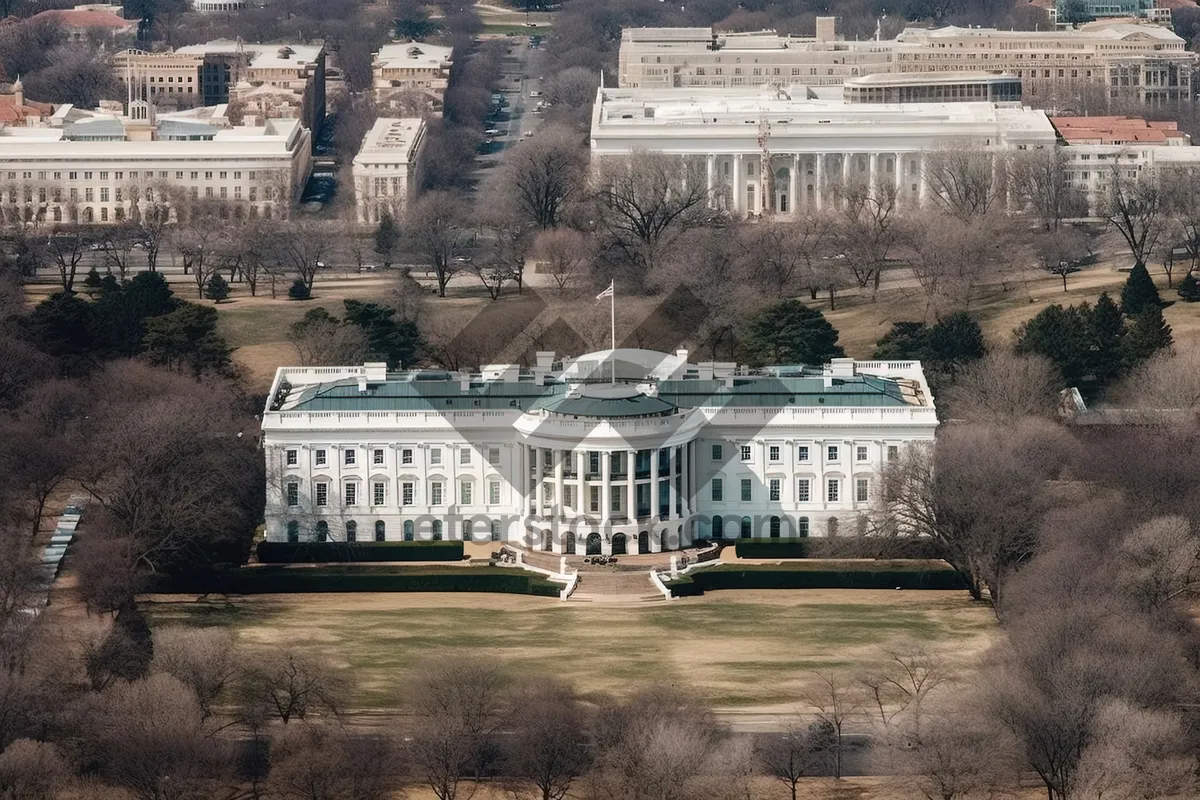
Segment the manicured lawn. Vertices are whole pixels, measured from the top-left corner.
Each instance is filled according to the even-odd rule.
[[[493,594],[338,594],[262,595],[226,600],[155,596],[144,604],[154,624],[228,625],[246,646],[268,648],[296,646],[323,654],[349,669],[359,689],[355,704],[364,709],[388,709],[402,701],[406,679],[424,659],[436,655],[469,653],[503,662],[518,676],[556,675],[574,682],[584,693],[627,693],[637,686],[657,680],[683,682],[710,697],[718,706],[783,713],[794,710],[814,669],[856,670],[880,660],[883,648],[914,641],[945,654],[951,663],[969,666],[991,639],[996,626],[990,609],[970,602],[964,592],[869,590],[731,591],[659,604],[615,606]]]

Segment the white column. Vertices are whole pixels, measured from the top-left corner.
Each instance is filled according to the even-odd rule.
[[[798,188],[800,184],[799,180],[800,158],[798,154],[793,154],[790,174],[789,191],[788,195],[789,211],[793,216],[798,214],[799,206],[799,198]]]
[[[564,460],[571,451],[556,450],[552,450],[556,457],[554,467],[555,492],[554,503],[556,517],[561,517],[565,512],[565,499]],[[554,545],[558,546],[557,541]]]
[[[544,488],[543,460],[542,449],[535,447],[533,450],[533,455],[535,462],[534,476],[536,481],[535,490],[535,515],[540,518],[544,512],[545,495]]]
[[[708,200],[707,201],[709,208],[715,207],[715,195],[714,191],[715,187],[715,154],[709,154],[706,159],[706,171]]]
[[[815,157],[815,170],[814,191],[817,210],[822,209],[824,204],[823,179],[825,155],[824,153],[818,153]]]
[[[917,165],[918,195],[919,205],[923,208],[926,204],[926,200],[928,191],[928,187],[925,174],[925,156],[922,151]]]
[[[878,167],[879,153],[873,152],[868,155],[868,162],[869,166],[868,173],[868,187],[869,195],[873,197],[877,194]]]
[[[612,484],[611,453],[607,451],[600,451],[602,480],[602,494],[600,507],[602,524],[607,528],[611,519],[611,486]]]
[[[849,184],[851,155],[848,153],[842,153],[842,183],[843,191]]]
[[[586,451],[580,451],[576,452],[572,452],[572,457],[575,461],[576,465],[577,489],[577,494],[574,512],[576,517],[580,517],[587,513],[588,505],[587,489],[586,482],[585,471],[587,464],[587,455]]]
[[[903,164],[904,156],[901,152],[894,154],[894,176],[897,202],[897,206],[899,206],[903,197],[905,185],[903,170]]]
[[[636,523],[637,518],[636,497],[636,450],[626,450],[626,493],[627,508],[626,515],[629,520]]]
[[[733,217],[741,217],[745,215],[744,167],[742,154],[734,154],[732,158],[732,169],[733,173],[732,190],[733,195],[730,207]]]

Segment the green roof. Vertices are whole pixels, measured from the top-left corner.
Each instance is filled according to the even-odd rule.
[[[668,380],[659,383],[657,395],[638,395],[631,397],[605,397],[568,395],[569,385],[557,382],[540,386],[530,381],[474,381],[464,390],[460,381],[441,373],[417,373],[391,377],[383,383],[369,385],[366,392],[360,392],[356,378],[299,388],[290,394],[282,411],[371,411],[544,410],[557,414],[603,418],[668,415],[679,408],[820,407],[899,407],[908,405],[898,381],[874,376],[831,378],[829,387],[825,386],[826,377],[794,377],[738,376],[730,388],[721,380]]]

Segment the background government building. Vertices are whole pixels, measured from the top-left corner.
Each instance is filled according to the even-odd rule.
[[[932,441],[937,423],[933,399],[919,363],[836,360],[822,367],[782,366],[752,370],[729,363],[688,363],[686,350],[671,354],[622,348],[559,362],[550,352],[538,352],[536,366],[488,365],[473,373],[420,370],[389,372],[383,363],[352,367],[279,368],[262,421],[268,480],[265,536],[271,541],[366,541],[453,538],[515,542],[557,554],[657,552],[716,536],[818,536],[855,531],[874,504],[881,468],[909,443]]]

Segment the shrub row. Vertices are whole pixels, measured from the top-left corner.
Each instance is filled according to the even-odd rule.
[[[177,578],[158,576],[144,589],[148,593],[201,593],[256,594],[372,592],[485,592],[525,594],[558,598],[562,586],[527,572],[499,568],[473,567],[453,568],[439,567],[334,566],[308,567],[266,566],[236,569],[203,577]]]
[[[819,537],[815,538],[751,538],[734,540],[735,551],[740,558],[769,559],[823,559],[846,558],[906,559],[939,559],[942,555],[936,542],[926,538],[900,538],[890,539],[863,537]]]
[[[461,561],[464,555],[463,543],[459,541],[350,542],[304,542],[296,543],[263,541],[258,544],[257,555],[259,563],[281,564],[300,563],[374,562],[450,561]]]
[[[708,590],[727,589],[926,589],[950,590],[966,588],[960,575],[944,562],[920,561],[916,562],[890,561],[868,562],[828,562],[810,561],[805,563],[749,566],[723,565],[695,572],[670,582],[668,586],[674,596],[697,596]]]

